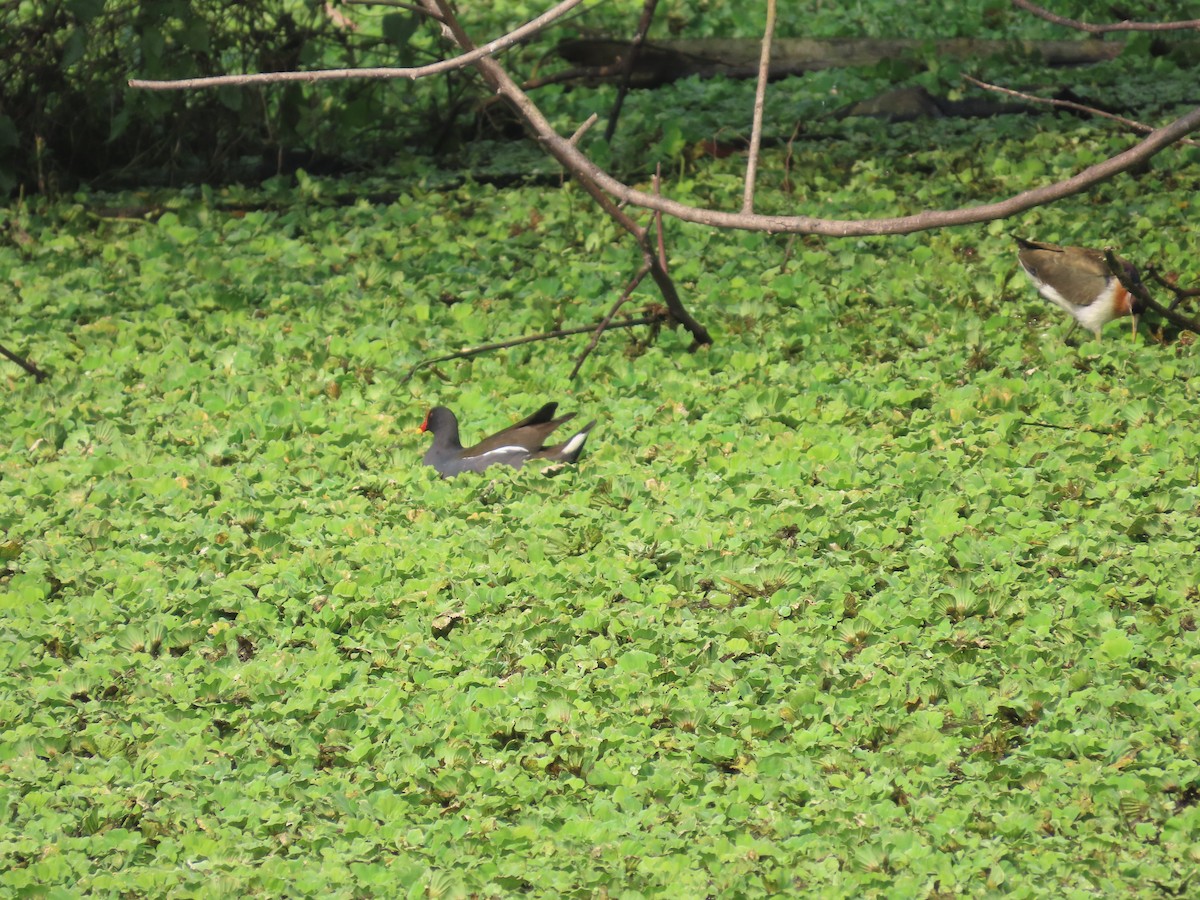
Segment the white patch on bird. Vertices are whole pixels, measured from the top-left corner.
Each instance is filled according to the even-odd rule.
[[[1072,313],[1075,307],[1067,300],[1054,288],[1048,284],[1043,282],[1037,282],[1036,285],[1038,291],[1043,298],[1050,301],[1066,311]]]
[[[501,455],[515,453],[529,453],[528,448],[517,445],[509,445],[492,449],[471,458],[482,458],[494,455]]]
[[[587,432],[580,432],[570,439],[564,446],[562,452],[564,456],[569,455],[579,449],[582,445],[587,436]]]
[[[1117,293],[1123,290],[1118,279],[1113,277],[1105,290],[1086,305],[1077,305],[1070,302],[1052,286],[1047,283],[1039,281],[1035,282],[1039,294],[1069,314],[1088,330],[1098,335],[1103,325],[1119,316],[1114,306]]]

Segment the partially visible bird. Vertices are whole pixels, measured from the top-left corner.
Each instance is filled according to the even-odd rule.
[[[1110,271],[1103,252],[1079,247],[1068,247],[1018,238],[1020,264],[1037,289],[1040,295],[1071,315],[1075,321],[1071,331],[1081,324],[1099,340],[1103,324],[1126,315],[1133,315],[1133,332],[1137,327],[1137,316],[1142,312],[1142,305]],[[1137,268],[1120,257],[1115,257],[1132,283],[1140,283]]]
[[[533,414],[468,448],[461,446],[457,419],[451,410],[443,406],[434,407],[427,414],[419,430],[432,432],[435,440],[423,458],[424,464],[432,466],[444,477],[451,477],[464,472],[481,472],[493,465],[502,464],[518,469],[530,460],[546,460],[552,462],[575,462],[581,452],[589,432],[596,425],[595,419],[563,443],[546,447],[543,442],[557,427],[576,416],[574,412],[554,419],[557,404],[552,402],[545,405]]]

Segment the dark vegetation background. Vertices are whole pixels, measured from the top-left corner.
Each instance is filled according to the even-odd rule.
[[[455,153],[472,140],[521,135],[501,107],[480,102],[479,81],[469,70],[423,81],[354,81],[161,93],[128,89],[127,78],[167,79],[231,73],[370,66],[408,66],[433,61],[445,52],[432,22],[405,9],[286,0],[254,0],[244,3],[189,3],[182,0],[71,0],[67,2],[9,3],[0,8],[0,29],[6,49],[0,60],[0,191],[57,190],[85,183],[100,188],[258,179],[302,167],[311,172],[372,171],[415,152],[455,169],[471,158]],[[781,4],[777,36],[1064,38],[1064,32],[1000,1],[908,5],[813,3]],[[568,67],[552,54],[558,41],[595,36],[629,37],[641,4],[624,2],[589,5],[525,45],[504,55],[505,63],[524,76],[541,75]],[[762,11],[756,5],[678,0],[660,4],[650,38],[760,35]],[[710,136],[749,131],[744,92],[719,83],[693,81],[690,99],[706,98],[699,120],[655,114],[663,150],[676,159],[699,124]],[[863,78],[881,86],[914,79],[940,92],[961,90],[956,74],[965,63],[939,59],[932,49],[921,61],[888,61],[842,78],[845,102],[856,100],[855,82]],[[478,41],[500,34],[539,12],[525,3],[464,4],[463,17]],[[618,155],[627,168],[648,166],[646,136],[633,129]],[[553,85],[534,92],[551,114],[570,105],[571,86]],[[767,127],[784,139],[806,110],[782,107]],[[605,111],[613,93],[609,87],[585,90],[587,111]],[[1153,3],[1133,3],[1114,12],[1153,18],[1168,11]],[[1092,3],[1061,3],[1056,12],[1096,15]],[[1131,55],[1150,55],[1151,39],[1133,35]],[[1195,54],[1174,42],[1153,53]],[[504,166],[519,175],[531,162],[520,157]],[[1171,88],[1159,85],[1157,100],[1168,100]],[[825,116],[842,104],[835,99],[820,112]]]

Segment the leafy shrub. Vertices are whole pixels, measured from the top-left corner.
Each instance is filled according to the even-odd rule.
[[[128,78],[171,79],[234,73],[380,64],[379,50],[387,51],[382,64],[397,64],[396,46],[385,37],[361,36],[336,24],[318,1],[260,0],[234,4],[193,4],[178,0],[58,0],[34,4],[9,4],[0,10],[0,26],[10,45],[0,65],[0,189],[7,193],[16,188],[50,190],[81,179],[119,182],[135,167],[139,177],[211,177],[254,166],[275,170],[298,151],[310,160],[339,148],[361,146],[356,139],[382,116],[380,97],[403,103],[407,83],[349,82],[162,93],[127,88]],[[410,13],[395,15],[385,32],[407,52]]]

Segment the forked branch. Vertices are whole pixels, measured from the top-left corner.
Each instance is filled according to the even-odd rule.
[[[483,58],[502,51],[539,32],[580,4],[584,0],[564,0],[550,10],[511,32],[461,56],[420,67],[385,67],[229,75],[165,81],[134,79],[128,81],[129,87],[156,90],[171,90],[295,82],[310,83],[324,81],[354,79],[415,79],[464,68]],[[436,9],[426,9],[425,12],[437,21],[443,21]]]
[[[935,228],[979,223],[1003,218],[1077,193],[1140,164],[1200,126],[1200,107],[1154,132],[1133,147],[1060,182],[1032,189],[998,202],[950,210],[929,210],[905,216],[878,219],[844,220],[804,216],[783,216],[728,212],[690,205],[632,188],[608,174],[567,139],[557,133],[537,106],[495,60],[485,57],[474,62],[494,91],[508,101],[542,145],[595,196],[593,188],[621,202],[661,212],[681,220],[714,227],[755,231],[851,236],[911,233]],[[445,0],[424,0],[444,16],[443,28],[460,47],[472,46]],[[659,275],[652,270],[657,284]]]
[[[1118,23],[1100,24],[1093,24],[1057,15],[1027,0],[1012,0],[1013,5],[1049,22],[1092,34],[1102,34],[1114,32],[1153,31],[1167,31],[1200,29],[1200,20],[1187,20],[1168,22],[1137,22],[1126,20]]]
[[[964,73],[963,79],[983,89],[1031,102],[1079,112],[1114,121],[1140,133],[1153,133],[1154,127],[1132,119],[1112,114],[1100,109],[1071,101],[1041,97],[982,81]],[[1192,146],[1200,146],[1200,142],[1185,138],[1178,143]]]
[[[1180,139],[1200,127],[1200,107],[1152,133],[1133,147],[1102,162],[1092,165],[1068,179],[1022,192],[1002,201],[950,210],[929,210],[909,215],[889,218],[846,220],[815,217],[733,213],[694,206],[632,188],[609,175],[555,132],[529,99],[513,83],[511,100],[533,127],[538,140],[573,174],[591,180],[601,189],[623,203],[659,211],[680,220],[720,228],[777,233],[815,234],[838,237],[912,233],[937,228],[980,223],[1004,218],[1081,192],[1094,185],[1141,164]],[[477,65],[489,64],[490,60],[481,60]]]
[[[577,359],[568,379],[574,381],[587,358],[597,346],[603,333],[609,326],[618,311],[632,296],[633,292],[649,271],[649,265],[644,263],[629,282],[625,289],[604,318],[597,326],[587,346]]]
[[[1165,288],[1173,294],[1175,298],[1168,308],[1174,310],[1183,301],[1200,295],[1200,288],[1180,288],[1172,279],[1164,278],[1154,266],[1148,268],[1148,276],[1161,286]]]
[[[683,303],[673,282],[658,257],[651,232],[641,226],[615,204],[590,175],[567,161],[578,159],[586,160],[594,171],[610,178],[578,150],[572,141],[559,135],[529,98],[499,64],[484,56],[473,63],[493,91],[507,100],[546,149],[569,169],[607,215],[636,239],[650,268],[650,273],[664,300],[672,319],[691,332],[696,345],[712,344],[712,338],[704,327],[690,315]],[[470,49],[474,44],[459,22],[447,0],[424,0],[427,7],[437,11],[443,20],[442,31],[461,48]]]
[[[1125,266],[1119,262],[1111,248],[1106,248],[1104,252],[1109,271],[1119,279],[1123,287],[1139,300],[1143,308],[1152,310],[1178,327],[1200,334],[1200,322],[1179,313],[1173,308],[1164,307],[1152,298],[1141,281],[1130,278]]]

